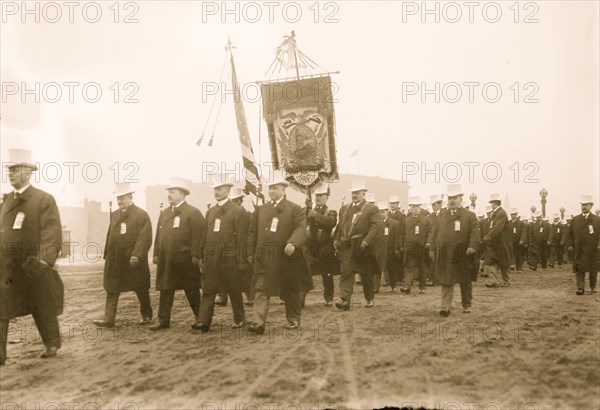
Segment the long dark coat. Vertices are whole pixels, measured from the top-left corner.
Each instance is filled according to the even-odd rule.
[[[425,247],[426,243],[431,243],[433,231],[430,218],[420,213],[417,217],[413,217],[410,213],[404,220],[404,227],[401,236],[401,240],[404,257],[404,264],[405,268],[421,267],[426,260],[427,254]]]
[[[486,264],[493,265],[497,265],[501,267],[509,267],[512,259],[512,236],[506,211],[501,207],[494,209],[491,217],[488,221],[487,231],[483,236],[482,241],[485,245],[485,254],[484,256]]]
[[[200,287],[201,277],[199,267],[192,263],[192,257],[202,258],[203,240],[203,232],[205,232],[205,220],[200,210],[184,202],[172,212],[171,207],[162,211],[159,218],[155,240],[154,255],[158,257],[158,262],[156,282],[156,290],[196,289]],[[178,220],[180,225],[176,228]]]
[[[366,203],[364,200],[355,207],[353,203],[345,205],[340,209],[340,220],[336,232],[337,245],[341,252],[349,252],[349,258],[341,258],[343,263],[347,264],[347,266],[342,266],[342,273],[375,273],[378,268],[376,260],[376,251],[375,247],[383,232],[383,220],[376,206]],[[363,250],[360,246],[363,241],[369,245]]]
[[[254,256],[254,274],[265,274],[264,286],[268,296],[280,296],[289,292],[299,292],[304,289],[303,280],[306,273],[307,265],[301,250],[307,239],[306,226],[306,214],[300,206],[283,198],[275,207],[269,202],[257,208],[258,215],[252,221],[248,236],[248,246],[249,254]],[[296,251],[290,256],[285,255],[284,250],[288,242],[295,245]],[[275,227],[274,218],[278,219]]]
[[[241,273],[238,269],[238,263],[245,263],[247,258],[247,238],[249,226],[249,218],[244,208],[228,200],[221,206],[217,205],[210,208],[206,216],[206,227],[204,232],[203,255],[204,271],[202,287],[205,293],[210,294],[228,290],[226,285],[230,280],[241,284]]]
[[[477,253],[480,240],[479,224],[474,213],[464,208],[459,208],[453,216],[449,209],[442,210],[438,216],[432,235],[432,242],[435,249],[436,265],[436,278],[438,283],[442,285],[452,285],[458,283],[466,283],[473,280],[472,273],[472,266],[475,260],[475,255],[466,256],[467,247],[473,248]]]
[[[55,263],[62,246],[62,229],[59,212],[53,196],[30,185],[18,198],[14,199],[12,193],[6,194],[0,208],[0,243],[1,249],[0,272],[0,319],[5,320],[33,313],[37,311],[57,315],[62,313],[63,287],[57,272],[51,268]],[[17,218],[22,219],[22,226],[18,230]],[[42,264],[38,261],[44,261],[48,266]]]
[[[336,252],[333,244],[332,231],[337,224],[337,212],[325,206],[321,207],[315,207],[316,214],[312,217],[308,218],[307,228],[308,232],[308,239],[305,245],[306,251],[305,256],[310,266],[311,271],[313,275],[328,274],[336,275],[340,273],[339,261],[336,256]]]
[[[573,247],[574,249],[573,272],[589,272],[594,275],[598,269],[597,265],[600,242],[600,218],[590,213],[586,219],[582,214],[575,216],[571,222],[568,237],[568,246]]]
[[[119,209],[112,212],[106,242],[104,254],[105,263],[104,272],[104,287],[106,291],[114,293],[119,292],[135,291],[137,289],[148,289],[150,285],[150,273],[148,259],[148,253],[152,243],[152,231],[150,219],[146,211],[132,204],[123,212]],[[129,262],[132,255],[138,257],[139,263],[135,266],[131,266]]]

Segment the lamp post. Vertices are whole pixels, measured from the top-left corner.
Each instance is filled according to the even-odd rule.
[[[548,191],[544,188],[542,188],[539,193],[539,194],[541,198],[542,212],[542,216],[545,217],[546,215],[546,198],[548,195]]]
[[[472,193],[469,197],[469,198],[471,202],[472,211],[476,210],[475,209],[477,197],[478,196],[474,193]]]
[[[533,214],[535,213],[537,209],[535,205],[532,205],[530,209],[531,213]]]

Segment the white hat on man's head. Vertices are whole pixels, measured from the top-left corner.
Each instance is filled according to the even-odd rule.
[[[553,219],[560,219],[560,214],[558,213],[554,213],[553,215]]]
[[[517,208],[511,208],[510,211],[511,216],[513,214],[518,214],[518,212]]]
[[[434,204],[434,203],[442,201],[442,199],[443,199],[441,194],[430,195],[430,204]]]
[[[268,183],[267,185],[269,186],[280,185],[284,185],[282,186],[287,187],[290,185],[288,181],[285,178],[282,171],[280,170],[275,170],[273,174],[272,178]]]
[[[586,204],[590,203],[593,204],[593,200],[591,195],[582,195],[580,200],[580,204]]]
[[[460,195],[463,195],[462,188],[460,184],[449,184],[447,188],[447,197],[452,197]]]
[[[414,196],[410,196],[408,201],[408,205],[421,205],[421,201],[419,196],[417,195],[412,195]]]
[[[330,194],[329,189],[329,184],[324,182],[320,184],[315,188],[314,194],[317,195],[325,194],[329,195]]]
[[[380,211],[383,210],[389,210],[388,203],[384,201],[380,201],[379,203],[378,201],[378,208]]]
[[[190,195],[190,191],[189,187],[191,182],[187,180],[179,177],[171,177],[169,186],[165,189],[169,190],[172,189],[177,189],[181,191],[186,195]]]
[[[541,217],[542,216],[542,212],[541,211],[537,211],[535,212],[531,215],[535,218]]]
[[[31,150],[23,149],[8,149],[8,160],[5,164],[6,167],[9,168],[20,166],[36,171],[38,168],[36,164],[31,161],[32,154]]]
[[[389,198],[389,203],[397,203],[401,202],[399,200],[399,196],[397,195],[391,195]]]
[[[488,213],[493,211],[492,207],[490,205],[486,205],[485,208],[485,212]]]
[[[242,197],[242,198],[245,197],[245,193],[244,193],[242,188],[236,187],[231,189],[229,195],[229,199],[236,199]]]
[[[350,189],[351,192],[364,191],[368,191],[364,181],[353,181],[351,186]]]
[[[116,182],[118,183],[115,183],[115,191],[112,193],[117,197],[119,197],[128,194],[134,193],[135,191],[130,183],[126,182],[120,183]]]
[[[489,203],[490,202],[494,201],[501,202],[501,198],[499,193],[494,193],[490,195]]]
[[[224,186],[234,187],[234,183],[228,179],[225,178],[224,175],[220,175],[219,177],[215,178],[215,179],[211,185],[211,188],[216,188]]]
[[[373,203],[375,202],[375,197],[374,193],[366,193],[366,194],[365,198],[366,202]]]

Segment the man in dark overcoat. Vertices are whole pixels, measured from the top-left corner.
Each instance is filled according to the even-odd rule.
[[[158,317],[159,322],[149,328],[153,330],[170,328],[170,316],[176,290],[184,290],[195,319],[193,326],[199,321],[201,274],[199,266],[203,248],[203,233],[205,229],[205,220],[200,210],[190,205],[185,201],[185,197],[190,194],[187,181],[177,178],[172,178],[170,185],[167,189],[169,206],[160,213],[155,240],[153,262],[157,265],[156,288],[160,293]]]
[[[576,295],[583,295],[585,287],[585,273],[589,271],[589,282],[591,293],[596,293],[597,273],[598,267],[597,263],[600,251],[600,218],[592,213],[593,201],[591,195],[583,195],[580,202],[582,213],[573,217],[570,225],[568,237],[568,248],[573,254],[573,271],[576,275],[577,287]]]
[[[254,322],[247,329],[260,335],[264,333],[269,310],[270,296],[280,296],[284,303],[287,322],[284,326],[285,329],[296,329],[300,326],[301,312],[300,292],[302,288],[303,275],[305,275],[306,263],[301,250],[307,239],[306,226],[306,215],[301,207],[285,198],[285,189],[290,183],[278,172],[268,185],[270,201],[257,208],[257,218],[252,221],[248,236],[248,250],[249,258],[254,268]]]
[[[480,240],[479,224],[474,213],[460,206],[463,194],[460,184],[450,184],[448,188],[448,207],[440,212],[432,234],[431,245],[435,250],[430,251],[430,257],[435,256],[437,279],[442,289],[442,308],[439,315],[446,317],[450,315],[455,283],[460,284],[463,312],[468,314],[471,310],[472,298],[472,281],[477,280],[474,276],[472,267]]]
[[[92,322],[98,327],[114,327],[119,297],[122,292],[135,291],[140,304],[140,311],[142,319],[139,323],[143,325],[150,323],[153,315],[149,294],[150,282],[150,273],[148,259],[148,253],[152,243],[152,231],[150,219],[146,211],[136,206],[133,202],[134,191],[130,183],[117,183],[115,194],[117,199],[118,209],[111,213],[104,253],[105,264],[103,285],[106,292],[106,301],[104,319]]]
[[[62,229],[59,212],[53,196],[32,186],[30,182],[32,172],[37,170],[37,165],[31,161],[31,151],[19,149],[9,150],[10,162],[6,164],[9,180],[15,191],[4,194],[0,208],[0,245],[1,249],[0,272],[0,365],[4,365],[7,358],[7,344],[9,320],[14,318],[31,314],[46,349],[41,358],[54,357],[61,346],[61,338],[57,315],[61,315],[63,308],[64,288],[57,272],[53,268],[62,248]]]
[[[232,328],[236,329],[243,327],[245,320],[245,314],[242,293],[243,281],[242,274],[247,265],[246,244],[248,232],[248,218],[245,211],[242,207],[235,204],[228,198],[233,183],[225,181],[221,181],[212,185],[216,202],[208,211],[206,215],[206,227],[203,233],[202,284],[203,293],[201,299],[199,321],[193,327],[206,333],[211,325],[214,312],[215,298],[218,291],[225,290],[231,301],[234,322]]]
[[[510,286],[510,279],[508,275],[508,270],[511,263],[512,245],[511,233],[506,211],[502,208],[501,203],[500,194],[492,194],[489,201],[492,209],[487,228],[482,234],[482,242],[486,251],[483,255],[485,269],[488,276],[488,282],[485,286],[495,288],[502,286]]]
[[[350,189],[352,194],[352,202],[342,207],[339,213],[340,217],[335,236],[336,245],[341,261],[341,274],[339,284],[341,301],[335,304],[338,309],[346,311],[350,309],[355,273],[360,273],[363,291],[366,302],[365,307],[374,307],[374,275],[378,269],[374,247],[381,236],[383,220],[377,207],[365,201],[367,189],[364,183],[355,181]]]

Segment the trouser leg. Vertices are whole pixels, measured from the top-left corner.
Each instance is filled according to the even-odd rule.
[[[269,309],[270,299],[266,292],[264,288],[264,275],[260,274],[255,275],[254,302],[253,310],[255,323],[258,325],[264,326],[266,322],[268,314]]]
[[[46,347],[54,347],[61,348],[61,336],[57,316],[53,314],[49,314],[44,312],[34,312],[32,315],[37,328],[43,342]]]
[[[9,324],[9,320],[0,320],[0,363],[5,363],[7,356],[7,344]]]
[[[200,292],[199,288],[194,288],[196,289],[185,289],[184,291],[186,295],[186,297],[193,312],[195,318],[198,318],[199,314],[200,302]]]
[[[473,282],[469,281],[468,282],[460,283],[461,296],[461,300],[463,308],[470,308],[472,303],[472,283]]]
[[[198,322],[209,326],[211,325],[214,312],[216,293],[211,293],[203,292],[201,299],[199,310],[198,318]]]
[[[153,315],[153,312],[150,300],[149,289],[147,288],[138,288],[135,292],[137,297],[140,304],[140,311],[142,318],[152,319]]]
[[[171,289],[167,290],[161,290],[159,298],[159,309],[158,313],[159,323],[169,325],[170,323],[171,312],[174,300],[175,290]]]
[[[450,311],[452,304],[454,288],[454,285],[442,285],[441,287],[442,299],[442,308]]]
[[[300,296],[299,292],[289,292],[282,295],[282,299],[284,300],[284,304],[285,308],[286,318],[288,322],[293,322],[300,323],[301,313],[301,305]]]
[[[119,292],[107,292],[106,297],[105,312],[104,317],[104,321],[111,323],[115,322],[117,312],[118,302],[120,294]]]
[[[334,282],[333,275],[329,273],[325,274],[325,273],[321,275],[322,277],[323,284],[324,290],[323,294],[325,302],[326,301],[331,301],[333,300],[334,290]]]

